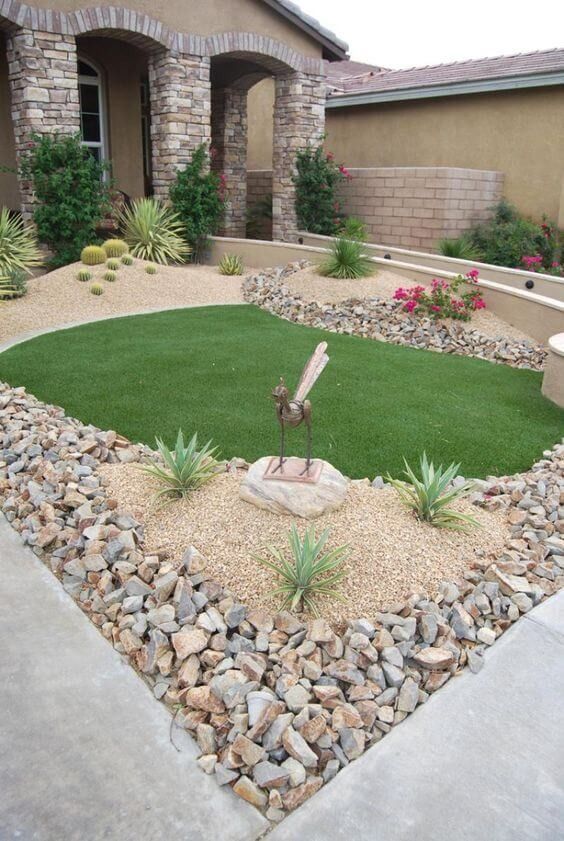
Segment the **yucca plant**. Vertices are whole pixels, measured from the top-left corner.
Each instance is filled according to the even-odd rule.
[[[329,529],[324,530],[317,540],[314,526],[307,527],[302,540],[294,523],[287,537],[293,558],[290,562],[279,549],[273,546],[266,547],[275,561],[255,556],[257,561],[274,572],[282,582],[270,595],[275,596],[283,596],[282,605],[295,612],[301,606],[310,610],[315,615],[319,614],[314,600],[316,596],[324,595],[344,601],[336,586],[347,574],[341,567],[350,554],[348,546],[340,546],[326,553],[322,553],[330,534]]]
[[[177,214],[154,198],[143,198],[137,200],[118,214],[119,223],[123,230],[124,239],[128,245],[134,257],[163,264],[184,262],[190,253],[190,248],[182,236],[184,227]]]
[[[6,208],[1,208],[0,213],[0,274],[5,275],[20,270],[28,272],[32,267],[41,265],[42,259],[38,248],[36,236],[34,230],[26,225],[20,217],[13,214]]]
[[[113,258],[111,258],[106,261],[106,264],[107,268],[115,272],[116,271],[120,269],[121,265],[120,260]]]
[[[103,286],[99,283],[95,283],[90,286],[90,292],[95,296],[100,296],[103,294],[104,290]]]
[[[239,276],[243,274],[244,266],[242,258],[238,255],[224,254],[221,259],[218,267],[220,274],[228,276]]]
[[[441,464],[437,469],[424,452],[420,459],[420,468],[421,478],[417,477],[405,459],[405,474],[409,481],[394,479],[388,475],[386,479],[397,491],[405,505],[414,512],[418,519],[437,527],[464,531],[480,525],[477,520],[469,515],[454,510],[449,507],[452,503],[465,497],[475,487],[471,481],[456,487],[449,487],[459,472],[460,464],[453,463],[445,469]]]
[[[123,240],[117,239],[109,239],[104,242],[102,246],[108,258],[122,258],[129,250],[129,246]]]
[[[170,451],[161,438],[156,437],[156,444],[163,463],[154,462],[150,465],[140,467],[142,471],[158,480],[162,487],[156,494],[156,499],[172,500],[186,497],[191,492],[213,478],[218,473],[219,465],[216,456],[218,451],[218,447],[211,447],[211,440],[199,449],[198,445],[197,432],[185,446],[182,430],[179,430],[174,450]]]
[[[17,296],[17,290],[11,281],[10,277],[0,277],[0,302],[12,299]]]
[[[359,242],[365,242],[367,238],[367,233],[365,224],[359,219],[355,217],[348,217],[344,219],[338,234],[341,237]]]
[[[322,276],[340,279],[356,279],[369,276],[374,273],[374,265],[364,251],[361,243],[353,240],[340,237],[333,243],[330,256],[319,266],[319,271]]]
[[[468,236],[463,236],[453,239],[446,238],[439,241],[438,246],[438,252],[443,256],[464,260],[475,261],[479,261],[482,255],[479,249]]]

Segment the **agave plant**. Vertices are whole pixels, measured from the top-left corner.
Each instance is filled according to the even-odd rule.
[[[32,267],[41,265],[42,259],[38,248],[36,236],[34,230],[26,225],[20,217],[13,214],[6,208],[1,208],[0,213],[0,274],[5,275],[21,269],[29,273]]]
[[[339,236],[359,242],[365,242],[367,238],[367,234],[366,225],[359,219],[355,217],[347,217],[343,222],[339,231]]]
[[[404,458],[405,474],[410,482],[391,478],[388,474],[386,479],[397,491],[405,505],[413,511],[418,519],[437,527],[465,531],[472,527],[480,527],[478,521],[469,515],[454,510],[449,507],[452,503],[466,496],[474,487],[471,481],[455,487],[449,487],[459,472],[460,464],[453,463],[443,470],[442,463],[437,469],[424,452],[420,460],[421,479],[417,476]]]
[[[280,578],[282,583],[270,595],[283,597],[283,606],[288,606],[290,610],[295,611],[302,605],[315,615],[319,615],[314,599],[321,594],[344,601],[335,586],[345,577],[346,573],[341,567],[350,554],[347,546],[341,546],[322,554],[330,534],[329,529],[324,530],[317,540],[313,526],[307,528],[302,539],[293,523],[288,538],[293,560],[289,561],[278,548],[271,546],[267,547],[274,560],[254,556],[257,561],[270,569]]]
[[[211,440],[198,450],[198,444],[197,433],[193,435],[189,443],[185,446],[182,430],[179,430],[174,450],[170,451],[161,438],[156,438],[157,449],[162,459],[162,464],[157,462],[140,468],[145,473],[157,479],[162,486],[156,495],[157,499],[173,500],[185,497],[191,492],[211,479],[218,473],[219,465],[216,459],[218,447],[211,447]]]
[[[374,265],[364,251],[360,242],[342,237],[333,242],[331,253],[327,260],[321,264],[319,271],[322,276],[340,279],[356,279],[369,276],[374,273]]]
[[[239,255],[224,254],[221,259],[218,266],[220,274],[228,276],[239,276],[243,274],[244,266],[242,259]]]
[[[14,285],[9,277],[0,277],[0,302],[18,297],[17,289]]]
[[[153,198],[142,198],[134,201],[132,205],[119,212],[118,219],[123,231],[124,239],[130,249],[133,256],[141,259],[163,264],[184,262],[191,250],[183,237],[184,226],[174,211]]]
[[[480,260],[482,256],[480,250],[468,236],[463,235],[458,238],[452,239],[443,239],[438,242],[438,252],[443,256],[464,260],[475,261]]]

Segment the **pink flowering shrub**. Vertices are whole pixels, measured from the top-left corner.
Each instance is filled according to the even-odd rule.
[[[419,285],[408,288],[398,288],[393,295],[395,301],[402,302],[402,308],[406,313],[433,318],[434,320],[450,318],[465,321],[469,321],[474,311],[485,308],[485,303],[479,291],[475,286],[478,282],[479,272],[475,268],[465,275],[459,275],[451,281],[440,279],[433,280],[430,288]],[[468,286],[472,287],[461,291],[461,287]]]
[[[523,267],[528,271],[538,273],[542,273],[564,278],[564,265],[557,261],[552,261],[549,267],[547,269],[544,265],[543,257],[539,255],[530,256],[526,255],[522,257]]]

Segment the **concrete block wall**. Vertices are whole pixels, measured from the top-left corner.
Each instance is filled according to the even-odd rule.
[[[340,194],[343,210],[347,215],[359,217],[367,225],[370,241],[385,244],[434,251],[440,239],[457,237],[477,223],[488,219],[492,205],[502,197],[504,174],[499,172],[445,167],[385,168],[350,168],[352,179],[342,185]]]

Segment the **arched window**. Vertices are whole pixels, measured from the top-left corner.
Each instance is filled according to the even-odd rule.
[[[83,144],[98,161],[102,161],[108,159],[106,136],[106,121],[103,83],[100,71],[88,60],[80,58],[78,64],[81,125],[81,135]]]

